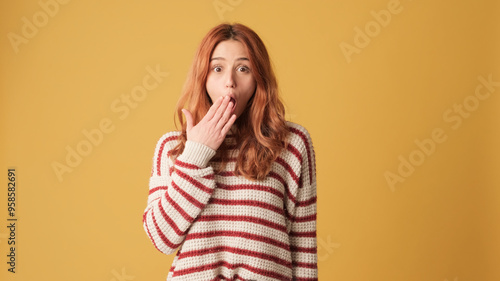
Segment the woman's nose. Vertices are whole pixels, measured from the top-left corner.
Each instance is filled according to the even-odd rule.
[[[224,85],[228,88],[233,88],[235,85],[234,74],[233,72],[229,72],[227,75],[225,84],[227,85]]]

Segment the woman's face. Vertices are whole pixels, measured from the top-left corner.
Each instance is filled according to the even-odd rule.
[[[245,49],[244,45],[238,41],[234,40],[221,41],[217,46],[216,46],[210,59],[210,65],[206,85],[206,89],[212,101],[220,97],[228,96],[233,99],[235,106],[234,114],[238,117],[243,113],[249,100],[256,90],[256,83],[253,75],[250,69],[250,63],[248,53]]]

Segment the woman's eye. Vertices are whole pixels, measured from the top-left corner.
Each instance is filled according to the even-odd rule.
[[[242,66],[238,67],[238,70],[242,72],[248,72],[249,70],[249,68],[245,66]]]
[[[214,68],[213,66],[213,70],[216,72],[219,72],[223,69],[219,66],[215,66]]]

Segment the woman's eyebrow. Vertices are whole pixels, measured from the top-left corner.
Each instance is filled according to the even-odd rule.
[[[221,57],[213,57],[215,58],[211,58],[210,61],[215,60],[225,60],[225,58]],[[245,57],[241,57],[235,60],[238,60],[236,61],[243,60],[249,61],[249,59]]]

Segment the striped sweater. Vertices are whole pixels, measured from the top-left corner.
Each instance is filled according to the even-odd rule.
[[[315,156],[310,135],[302,126],[288,121],[289,132],[289,146],[272,165],[271,171],[265,180],[253,181],[234,175],[236,149],[230,150],[229,162],[221,172],[215,172],[221,163],[214,157],[216,151],[200,143],[187,141],[183,153],[173,162],[170,158],[170,150],[176,146],[180,132],[170,132],[160,138],[155,150],[152,173],[149,184],[149,195],[143,217],[144,229],[156,249],[165,254],[172,254],[179,248],[167,277],[167,281],[202,281],[225,280],[259,281],[286,280],[310,281],[318,279],[316,229],[316,185]],[[224,141],[234,147],[234,139],[229,133]]]

